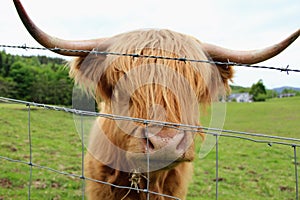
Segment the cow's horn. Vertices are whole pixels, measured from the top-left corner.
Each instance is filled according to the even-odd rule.
[[[300,34],[300,29],[297,30],[297,31],[281,42],[272,46],[268,47],[264,49],[256,50],[244,51],[240,51],[232,50],[221,47],[211,44],[204,43],[202,44],[202,48],[206,51],[211,58],[212,60],[216,61],[227,62],[227,61],[245,64],[253,64],[261,62],[271,58],[277,55],[278,54],[286,48],[298,38]]]
[[[70,56],[84,56],[88,54],[88,52],[84,52],[66,51],[60,50],[58,49],[75,50],[80,50],[89,51],[96,47],[103,42],[107,38],[103,38],[88,40],[75,40],[77,41],[58,39],[60,38],[53,37],[44,32],[36,26],[27,14],[20,1],[21,0],[14,0],[14,3],[18,13],[24,25],[33,38],[43,46],[47,48],[49,48],[56,53],[63,55]]]

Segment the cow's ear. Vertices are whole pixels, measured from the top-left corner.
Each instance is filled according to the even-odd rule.
[[[232,66],[217,65],[217,67],[221,76],[223,82],[227,90],[230,91],[229,82],[230,80],[231,82],[234,75],[234,70]]]
[[[69,73],[70,77],[74,79],[76,84],[80,85],[87,93],[95,97],[95,96],[102,98],[103,97],[99,94],[95,94],[97,93],[97,88],[101,84],[101,80],[106,69],[105,65],[106,57],[108,56],[101,54],[91,52],[88,56],[76,58],[69,63],[70,67],[70,69]],[[107,51],[102,49],[101,52],[105,51]]]

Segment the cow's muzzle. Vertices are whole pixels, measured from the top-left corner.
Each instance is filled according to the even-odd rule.
[[[168,128],[156,128],[150,127],[148,128],[136,128],[134,132],[135,140],[132,140],[131,147],[128,152],[126,156],[128,160],[131,164],[133,169],[137,168],[143,171],[148,171],[146,170],[154,171],[164,169],[169,169],[174,167],[183,162],[188,162],[193,161],[194,157],[194,141],[193,132],[188,132],[186,131]],[[132,152],[132,150],[136,152]]]
[[[191,158],[185,157],[187,151],[189,151],[191,146],[193,143],[193,137],[191,133],[185,131],[173,129],[162,129],[157,132],[149,127],[149,129],[145,128],[143,131],[143,137],[141,138],[142,142],[143,150],[144,153],[149,153],[152,159],[163,160],[172,160],[177,161],[190,160]]]

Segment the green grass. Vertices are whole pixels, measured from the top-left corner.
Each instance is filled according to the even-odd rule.
[[[73,123],[72,115],[67,113],[40,109],[31,109],[31,116],[32,150],[32,162],[36,164],[45,166],[70,173],[81,174],[81,143],[80,138],[75,129]],[[12,158],[18,160],[29,161],[28,117],[27,109],[25,105],[0,104],[0,147],[1,145],[0,155]],[[81,180],[75,179],[46,170],[40,169],[34,167],[32,175],[31,199],[80,199],[81,195]],[[0,160],[0,199],[27,199],[28,185],[30,167],[27,165]]]
[[[293,148],[289,146],[260,144],[249,141],[224,137],[220,137],[219,146],[219,199],[225,200],[238,199],[295,199],[295,179],[293,153]],[[80,138],[75,129],[72,115],[67,113],[33,108],[31,112],[32,156],[34,163],[70,173],[81,174],[81,143]],[[299,138],[300,132],[300,97],[282,99],[273,99],[266,102],[254,103],[227,103],[227,114],[224,129],[261,133],[280,136]],[[28,118],[28,113],[25,105],[6,104],[2,103],[0,107],[0,156],[4,156],[19,160],[29,161]],[[31,194],[31,199],[81,199],[81,180],[62,175],[43,169],[33,167]],[[30,166],[24,164],[11,162],[0,159],[0,199],[27,199]],[[203,159],[196,159],[194,163],[194,174],[187,200],[206,199],[215,199],[215,149]],[[203,120],[204,126],[209,123],[209,115]],[[200,146],[198,141],[197,150],[198,154]],[[299,147],[296,154],[300,155]]]
[[[219,175],[222,179],[219,183],[219,199],[246,199],[250,200],[267,199],[295,199],[295,179],[293,153],[293,148],[289,146],[275,145],[269,146],[266,144],[255,143],[250,141],[221,137],[219,141]],[[300,97],[280,99],[272,99],[266,102],[250,103],[227,103],[227,112],[224,129],[235,130],[288,137],[300,138],[300,123]],[[193,183],[190,187],[189,195],[189,199],[215,199],[215,149],[208,156],[203,159],[197,159],[194,163],[195,167],[194,174]],[[204,125],[208,123],[209,116],[203,120]],[[297,153],[299,161],[300,150],[298,147]]]

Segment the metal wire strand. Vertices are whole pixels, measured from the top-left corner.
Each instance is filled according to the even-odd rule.
[[[253,65],[238,63],[227,61],[229,62],[222,62],[210,60],[200,60],[182,57],[171,57],[159,56],[147,55],[135,54],[116,52],[108,52],[98,51],[97,49],[89,50],[76,50],[68,49],[56,48],[34,47],[27,46],[26,44],[20,46],[16,45],[10,45],[0,44],[0,47],[5,48],[23,49],[26,50],[41,50],[50,51],[48,50],[55,52],[55,51],[70,52],[74,52],[87,53],[103,55],[104,55],[127,56],[135,58],[137,57],[142,58],[161,59],[168,60],[172,60],[184,62],[192,62],[205,63],[218,65],[231,66],[237,66],[249,68],[266,69],[270,70],[274,70],[282,72],[286,72],[288,76],[290,72],[300,72],[300,69],[291,69],[289,65],[282,67],[265,66],[261,65]]]

